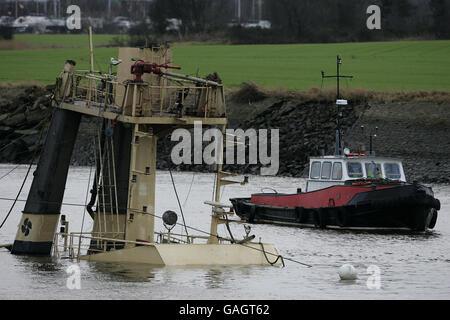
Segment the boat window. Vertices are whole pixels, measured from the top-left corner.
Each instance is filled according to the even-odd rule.
[[[385,174],[387,179],[398,180],[401,178],[400,168],[398,164],[394,163],[385,163],[384,166]]]
[[[333,165],[333,169],[332,180],[342,180],[342,163],[338,162],[335,162]]]
[[[348,162],[347,165],[348,174],[350,178],[363,178],[363,174],[362,167],[361,163],[355,162]]]
[[[367,177],[367,178],[371,178],[382,179],[383,177],[382,175],[381,164],[372,162],[373,163],[366,163],[365,166]]]
[[[313,179],[320,179],[321,169],[321,162],[313,162],[311,167],[311,171],[310,178]]]
[[[324,162],[322,166],[322,171],[321,178],[324,179],[329,180],[331,176],[332,164],[331,162]]]

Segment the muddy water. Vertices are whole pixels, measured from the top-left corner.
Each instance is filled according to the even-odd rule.
[[[69,259],[39,258],[12,255],[5,249],[0,249],[0,299],[246,299],[450,299],[450,185],[432,185],[437,197],[441,200],[442,206],[435,230],[426,234],[384,234],[326,231],[264,225],[252,225],[252,233],[265,242],[275,244],[284,256],[312,265],[309,269],[287,260],[285,268],[262,267],[153,268],[146,265],[78,262]],[[203,205],[203,200],[211,200],[214,176],[210,174],[193,174],[188,172],[173,174],[188,225],[209,232],[209,208]],[[250,183],[245,186],[226,186],[222,193],[222,201],[227,201],[229,197],[245,196],[270,186],[280,192],[295,192],[297,188],[305,188],[305,179],[285,178],[250,177]],[[64,203],[84,203],[90,169],[85,167],[71,167],[64,199]],[[160,215],[167,209],[179,211],[168,172],[157,172],[156,212]],[[0,181],[0,198],[14,198],[26,173],[26,167],[21,167]],[[0,243],[10,243],[14,239],[24,202],[19,202],[5,225],[0,231]],[[84,211],[82,207],[64,205],[62,211],[70,222],[70,231],[80,231]],[[68,290],[66,269],[74,263],[81,268],[81,290]],[[358,280],[351,282],[339,282],[338,269],[344,263],[353,263],[358,273]],[[379,289],[374,289],[366,271],[371,264],[377,266],[380,272]],[[2,220],[11,205],[11,201],[0,200],[0,216]],[[242,237],[244,233],[243,225],[232,225],[234,237]],[[0,177],[15,166],[9,165],[0,165]],[[90,231],[92,222],[86,213],[84,231]],[[20,198],[25,199],[31,183],[29,179]],[[162,223],[156,219],[156,231],[164,230]],[[182,227],[176,227],[175,232],[183,232]],[[226,235],[226,229],[220,229],[222,234]]]

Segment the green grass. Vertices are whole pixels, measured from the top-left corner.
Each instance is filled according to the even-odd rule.
[[[85,34],[44,34],[40,35],[30,34],[16,34],[13,38],[19,41],[22,41],[32,46],[50,48],[73,47],[78,48],[85,47],[89,47],[89,37]],[[111,41],[116,35],[102,34],[96,34],[94,37],[94,46],[105,46],[109,45]]]
[[[89,70],[89,53],[88,49],[40,49],[38,50],[6,50],[0,51],[0,82],[20,82],[35,81],[47,84],[54,83],[56,78],[63,69],[65,61],[69,59],[73,60],[77,62],[76,68],[80,70]],[[99,48],[95,50],[95,69],[107,72],[108,68],[108,64],[110,57],[116,57],[118,50],[115,48]]]
[[[336,44],[263,45],[255,46],[209,46],[195,45],[178,47],[174,47],[174,59],[176,63],[185,66],[184,71],[190,73],[195,73],[199,68],[199,74],[203,75],[209,72],[217,71],[227,85],[236,85],[250,80],[266,88],[304,89],[312,87],[321,87],[321,70],[330,75],[336,75],[336,54],[343,58],[342,73],[355,76],[353,80],[343,80],[342,87],[359,88],[366,88],[385,91],[410,89],[415,90],[450,90],[450,41],[407,41],[401,42],[354,43]],[[326,79],[323,86],[334,86],[336,81],[332,79]]]
[[[252,81],[264,87],[273,89],[280,88],[292,90],[300,90],[322,86],[321,70],[330,75],[336,74],[336,54],[343,58],[342,73],[356,77],[352,80],[343,80],[342,88],[366,88],[382,91],[411,90],[450,90],[450,41],[401,41],[395,42],[353,43],[335,44],[255,45],[232,46],[226,45],[202,45],[198,44],[175,46],[173,50],[174,64],[183,66],[182,73],[204,76],[215,71],[221,76],[226,86],[230,87],[237,86],[243,82]],[[77,60],[77,69],[88,69],[89,53],[87,48],[64,48],[59,49],[15,50],[0,50],[0,82],[17,82],[34,80],[45,83],[52,83],[61,70],[66,59]],[[23,35],[24,39],[38,43],[38,38],[49,47],[57,42],[63,46],[67,46],[73,43],[81,44],[88,40],[86,35],[46,35]],[[117,57],[117,48],[97,48],[95,52],[96,68],[106,72],[109,57]],[[106,42],[108,37],[96,35],[94,39],[96,45]],[[329,79],[323,82],[324,87],[334,86],[336,81]]]

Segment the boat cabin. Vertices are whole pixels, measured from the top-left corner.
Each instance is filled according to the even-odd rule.
[[[406,182],[406,180],[401,160],[396,159],[368,156],[361,154],[349,154],[342,156],[327,156],[310,158],[310,162],[309,177],[307,183],[307,192],[310,192],[330,187],[336,185],[344,185],[346,181],[352,180],[373,179],[386,179]]]

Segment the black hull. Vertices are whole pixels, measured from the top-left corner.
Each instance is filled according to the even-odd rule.
[[[250,198],[242,198],[230,199],[233,205],[235,213],[241,218],[250,223],[270,223],[284,225],[325,229],[393,230],[424,231],[434,228],[437,220],[437,213],[440,208],[439,200],[433,197],[431,189],[421,186],[407,185],[391,189],[371,191],[358,194],[345,206],[335,207],[307,208],[300,207],[288,208],[263,205],[256,205],[250,202]]]

